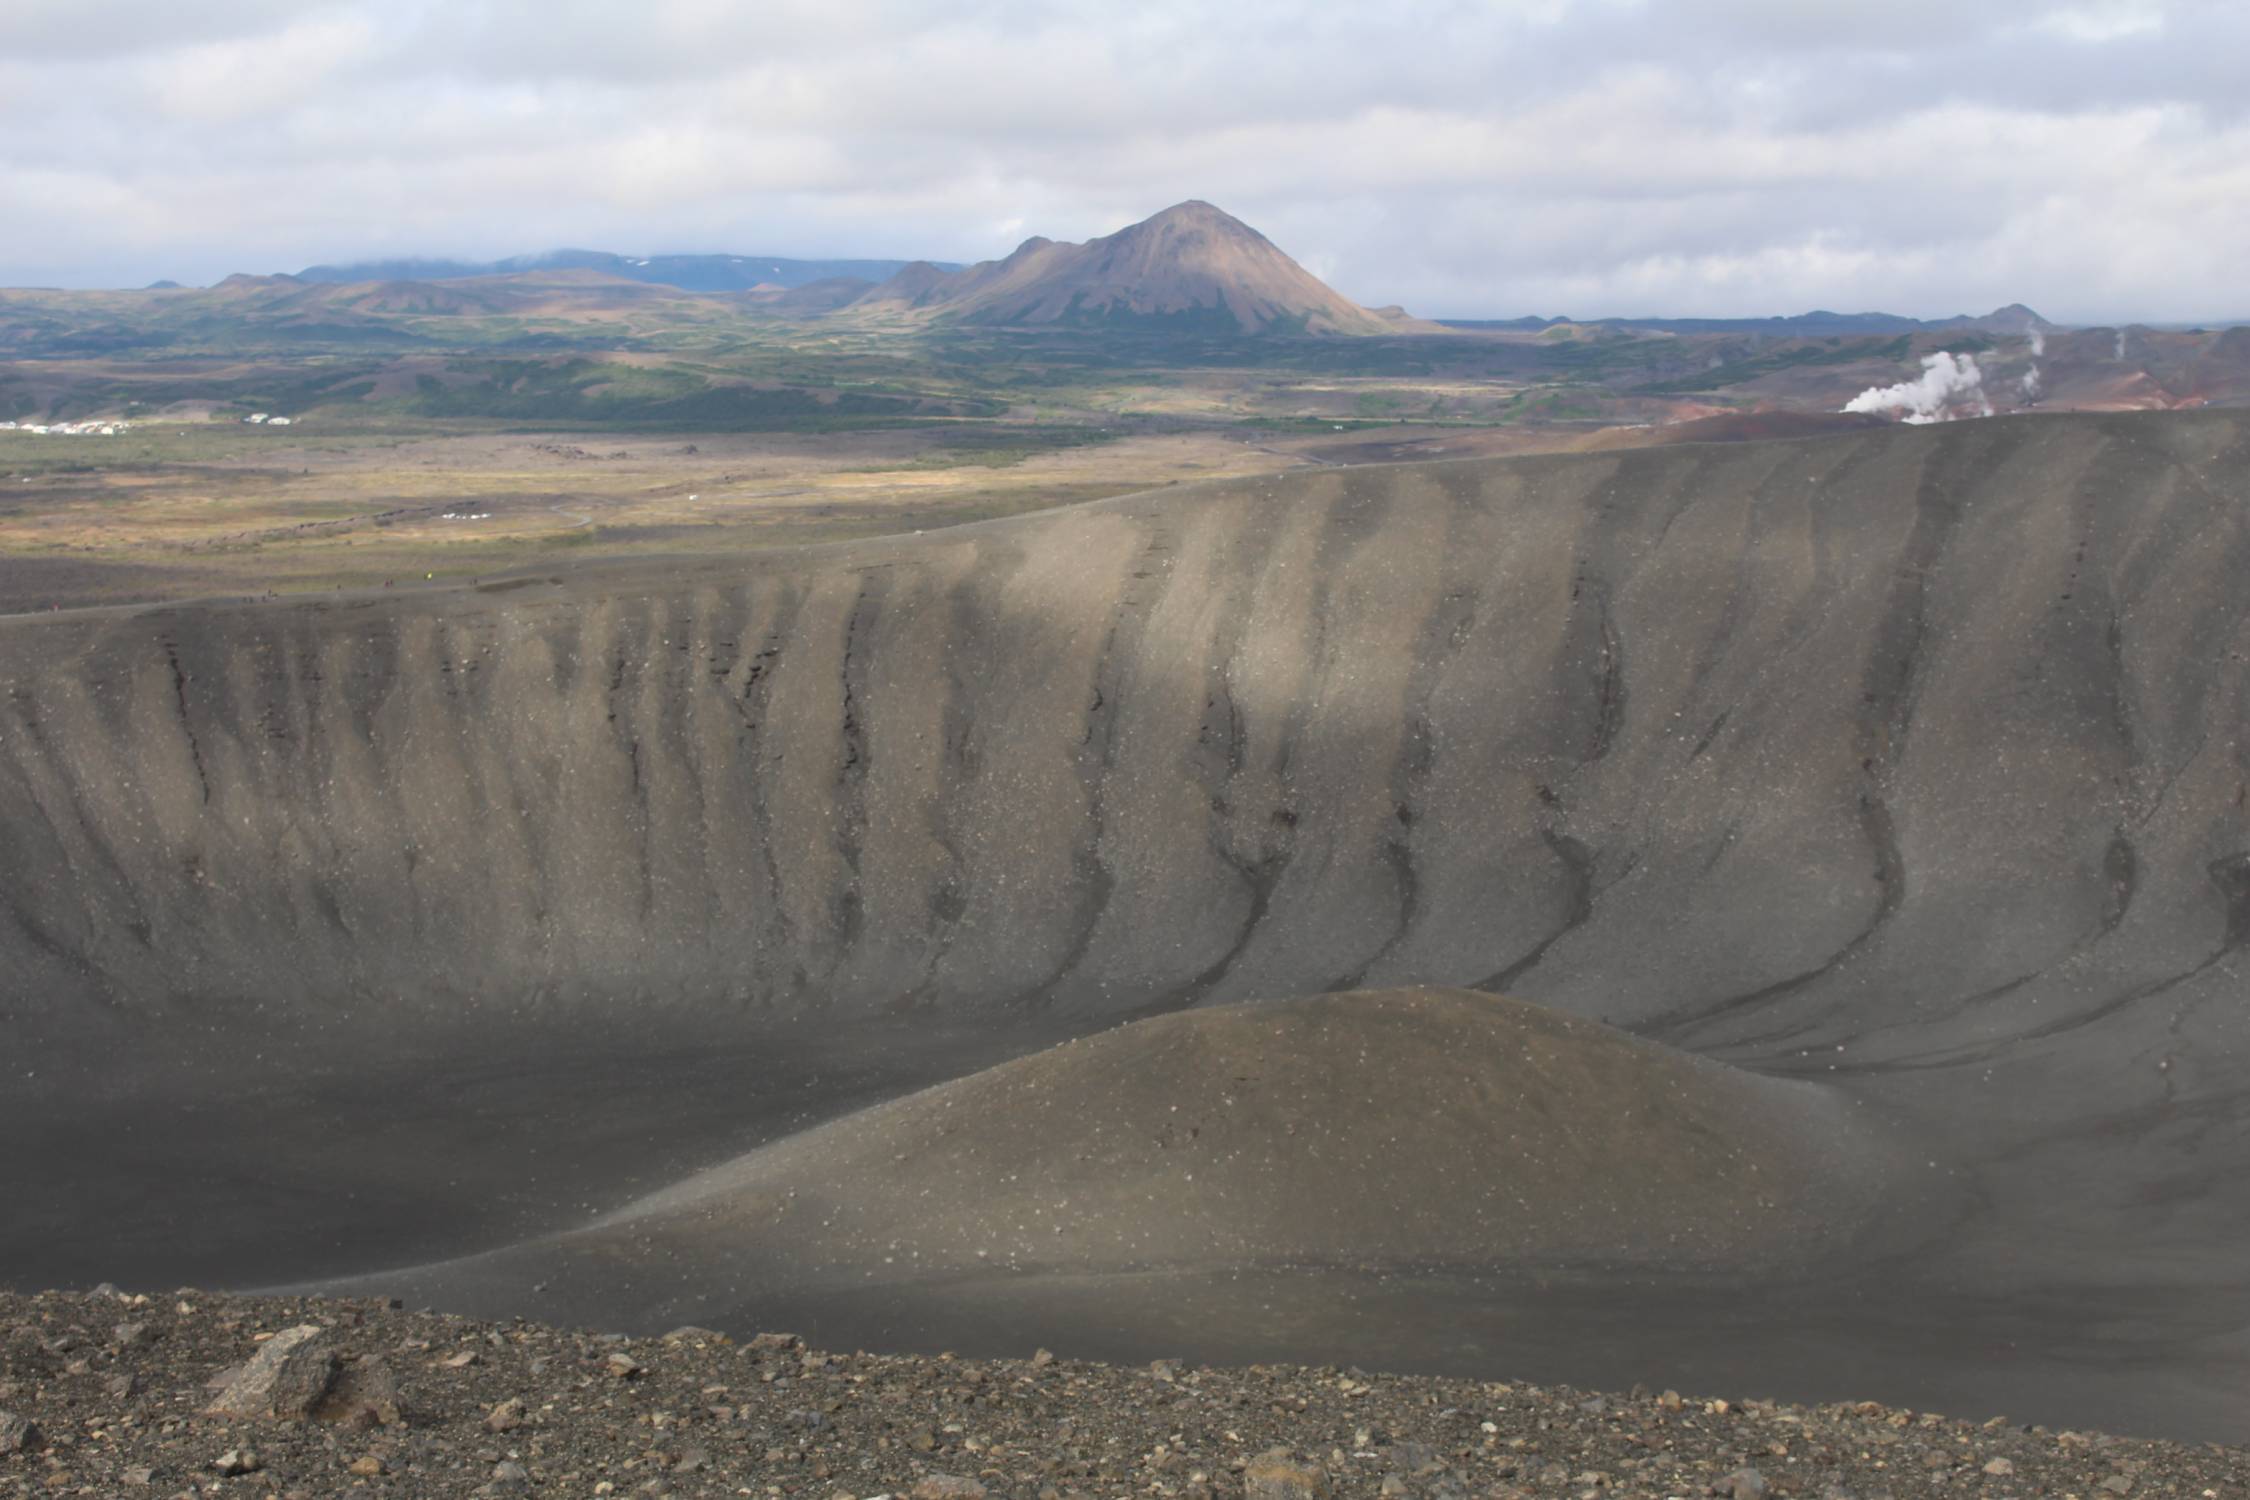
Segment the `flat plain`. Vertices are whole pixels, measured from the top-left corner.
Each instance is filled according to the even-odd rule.
[[[2171,410],[2250,398],[2250,331],[2077,330],[2041,338],[1978,329],[1767,336],[1565,324],[1531,330],[1424,326],[1354,338],[932,324],[877,312],[788,315],[753,297],[696,294],[575,273],[368,287],[243,277],[206,291],[0,294],[0,418],[28,424],[125,420],[118,436],[69,436],[0,427],[0,612],[225,594],[296,593],[474,578],[573,558],[748,550],[925,529],[1196,480],[1332,466],[1813,433],[1877,420],[1836,415],[1855,393],[1902,377],[1935,351],[1977,355],[1999,410]]]

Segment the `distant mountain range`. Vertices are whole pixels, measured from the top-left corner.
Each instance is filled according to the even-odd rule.
[[[547,296],[574,284],[590,295],[603,280],[743,297],[752,305],[786,317],[845,316],[990,327],[1069,328],[1227,335],[1261,333],[1364,334],[1441,331],[1394,308],[1373,311],[1355,304],[1322,283],[1250,226],[1208,203],[1189,200],[1110,235],[1073,245],[1035,236],[1005,258],[969,266],[929,261],[820,260],[724,255],[630,257],[595,251],[567,250],[488,262],[412,259],[313,266],[291,277],[229,278],[218,290],[254,287],[281,294],[289,287],[353,287],[351,306],[362,312],[447,313],[503,295],[502,286],[532,282]]]
[[[608,252],[567,249],[488,262],[470,262],[440,259],[401,259],[314,266],[297,273],[298,280],[317,283],[430,282],[564,270],[586,270],[621,279],[705,292],[731,292],[763,287],[790,289],[818,282],[845,278],[872,283],[891,277],[910,263],[904,260],[807,260],[768,256],[716,255],[670,255],[631,257]]]
[[[1881,335],[1955,330],[2019,336],[2035,331],[2046,332],[2060,328],[2018,302],[1982,315],[1959,315],[1948,319],[1924,320],[1878,312],[1849,314],[1821,311],[1783,317],[1728,319],[1690,319],[1610,317],[1591,319],[1525,317],[1509,320],[1440,320],[1444,326],[1463,329],[1538,332],[1558,325],[1689,334],[1750,334],[1792,338]]]
[[[2018,337],[2059,328],[2020,302],[1982,314],[1927,320],[1879,312],[1816,311],[1787,317],[1737,318],[1526,317],[1506,320],[1415,320],[1398,307],[1361,307],[1324,284],[1251,226],[1207,202],[1191,199],[1106,236],[1075,244],[1032,237],[1006,257],[966,266],[944,262],[730,255],[632,256],[572,249],[491,261],[395,259],[309,267],[293,276],[232,278],[212,290],[233,295],[253,291],[277,311],[384,315],[518,312],[529,305],[558,316],[571,304],[636,300],[650,293],[721,296],[774,316],[918,325],[1161,333],[1215,336],[1254,334],[1381,335],[1573,330],[1810,339],[1960,332]]]

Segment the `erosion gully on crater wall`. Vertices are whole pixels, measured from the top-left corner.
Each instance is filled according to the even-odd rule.
[[[1350,470],[1185,486],[996,523],[738,560],[596,564],[469,587],[255,604],[213,602],[0,621],[1,1280],[409,1285],[431,1302],[605,1322],[790,1320],[832,1342],[1270,1357],[1901,1401],[2189,1436],[2250,1437],[2250,419],[2206,412],[2008,419],[1814,439]],[[1413,1149],[1487,1157],[1492,1232],[1469,1243],[1399,1206],[1367,1240],[1292,1239],[1281,1200],[1188,1192],[1189,1162],[1292,1161],[1304,1117],[1246,1109],[1209,1028],[1166,1031],[1231,1003],[1465,985],[1595,1024],[1541,1052],[1489,1032],[1520,1013],[1460,999],[1458,1048],[1356,1042],[1357,1071],[1320,1050],[1387,1012],[1280,1002],[1228,1056],[1322,1085],[1318,1132],[1358,1173],[1304,1180],[1287,1211],[1343,1223],[1354,1182],[1421,1181],[1364,1140],[1409,1099],[1446,1129]],[[953,1079],[977,1101],[1059,1089],[1174,1155],[1133,1159],[1149,1243],[1041,1228],[976,1170],[1003,1142],[903,1096]],[[1779,1128],[1826,1148],[1820,1236],[1724,1232],[1594,1162],[1574,1185],[1537,1173],[1520,1110],[1529,1098],[1626,1165],[1719,1183]],[[859,1237],[816,1255],[821,1225],[782,1223],[809,1162],[857,1162],[902,1121],[927,1125],[954,1258],[916,1264],[849,1180],[822,1183]],[[1082,1067],[1049,1047],[1125,1026],[1105,1042],[1208,1090],[1146,1095],[1144,1066]],[[1775,1226],[1812,1212],[1780,1188],[1710,1203]],[[1646,1205],[1592,1238],[1541,1234],[1598,1201]],[[1630,1043],[1690,1071],[1604,1071],[1586,1050]],[[1080,1196],[1117,1203],[1121,1159],[1087,1148]],[[1483,1047],[1492,1066],[1457,1076],[1432,1059]],[[1770,1117],[1718,1109],[1781,1088]]]

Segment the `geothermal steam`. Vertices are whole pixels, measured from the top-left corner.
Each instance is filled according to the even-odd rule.
[[[1916,380],[1866,390],[1845,405],[1844,413],[1901,413],[1905,423],[1918,425],[1953,419],[1964,408],[1972,408],[1977,415],[1992,416],[1992,407],[1982,390],[1983,375],[1973,355],[1940,351],[1924,358],[1922,376]]]

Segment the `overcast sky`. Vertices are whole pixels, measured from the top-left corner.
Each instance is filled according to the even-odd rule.
[[[1194,196],[1241,215],[1350,297],[1434,316],[1778,313],[1818,307],[1940,315],[2021,300],[2066,322],[2250,317],[2250,4],[2227,0],[1389,0],[1379,5],[1231,0],[297,0],[0,0],[0,284],[128,285],[400,254],[488,257],[557,247],[976,259],[1003,254],[1028,234],[1084,239]]]

